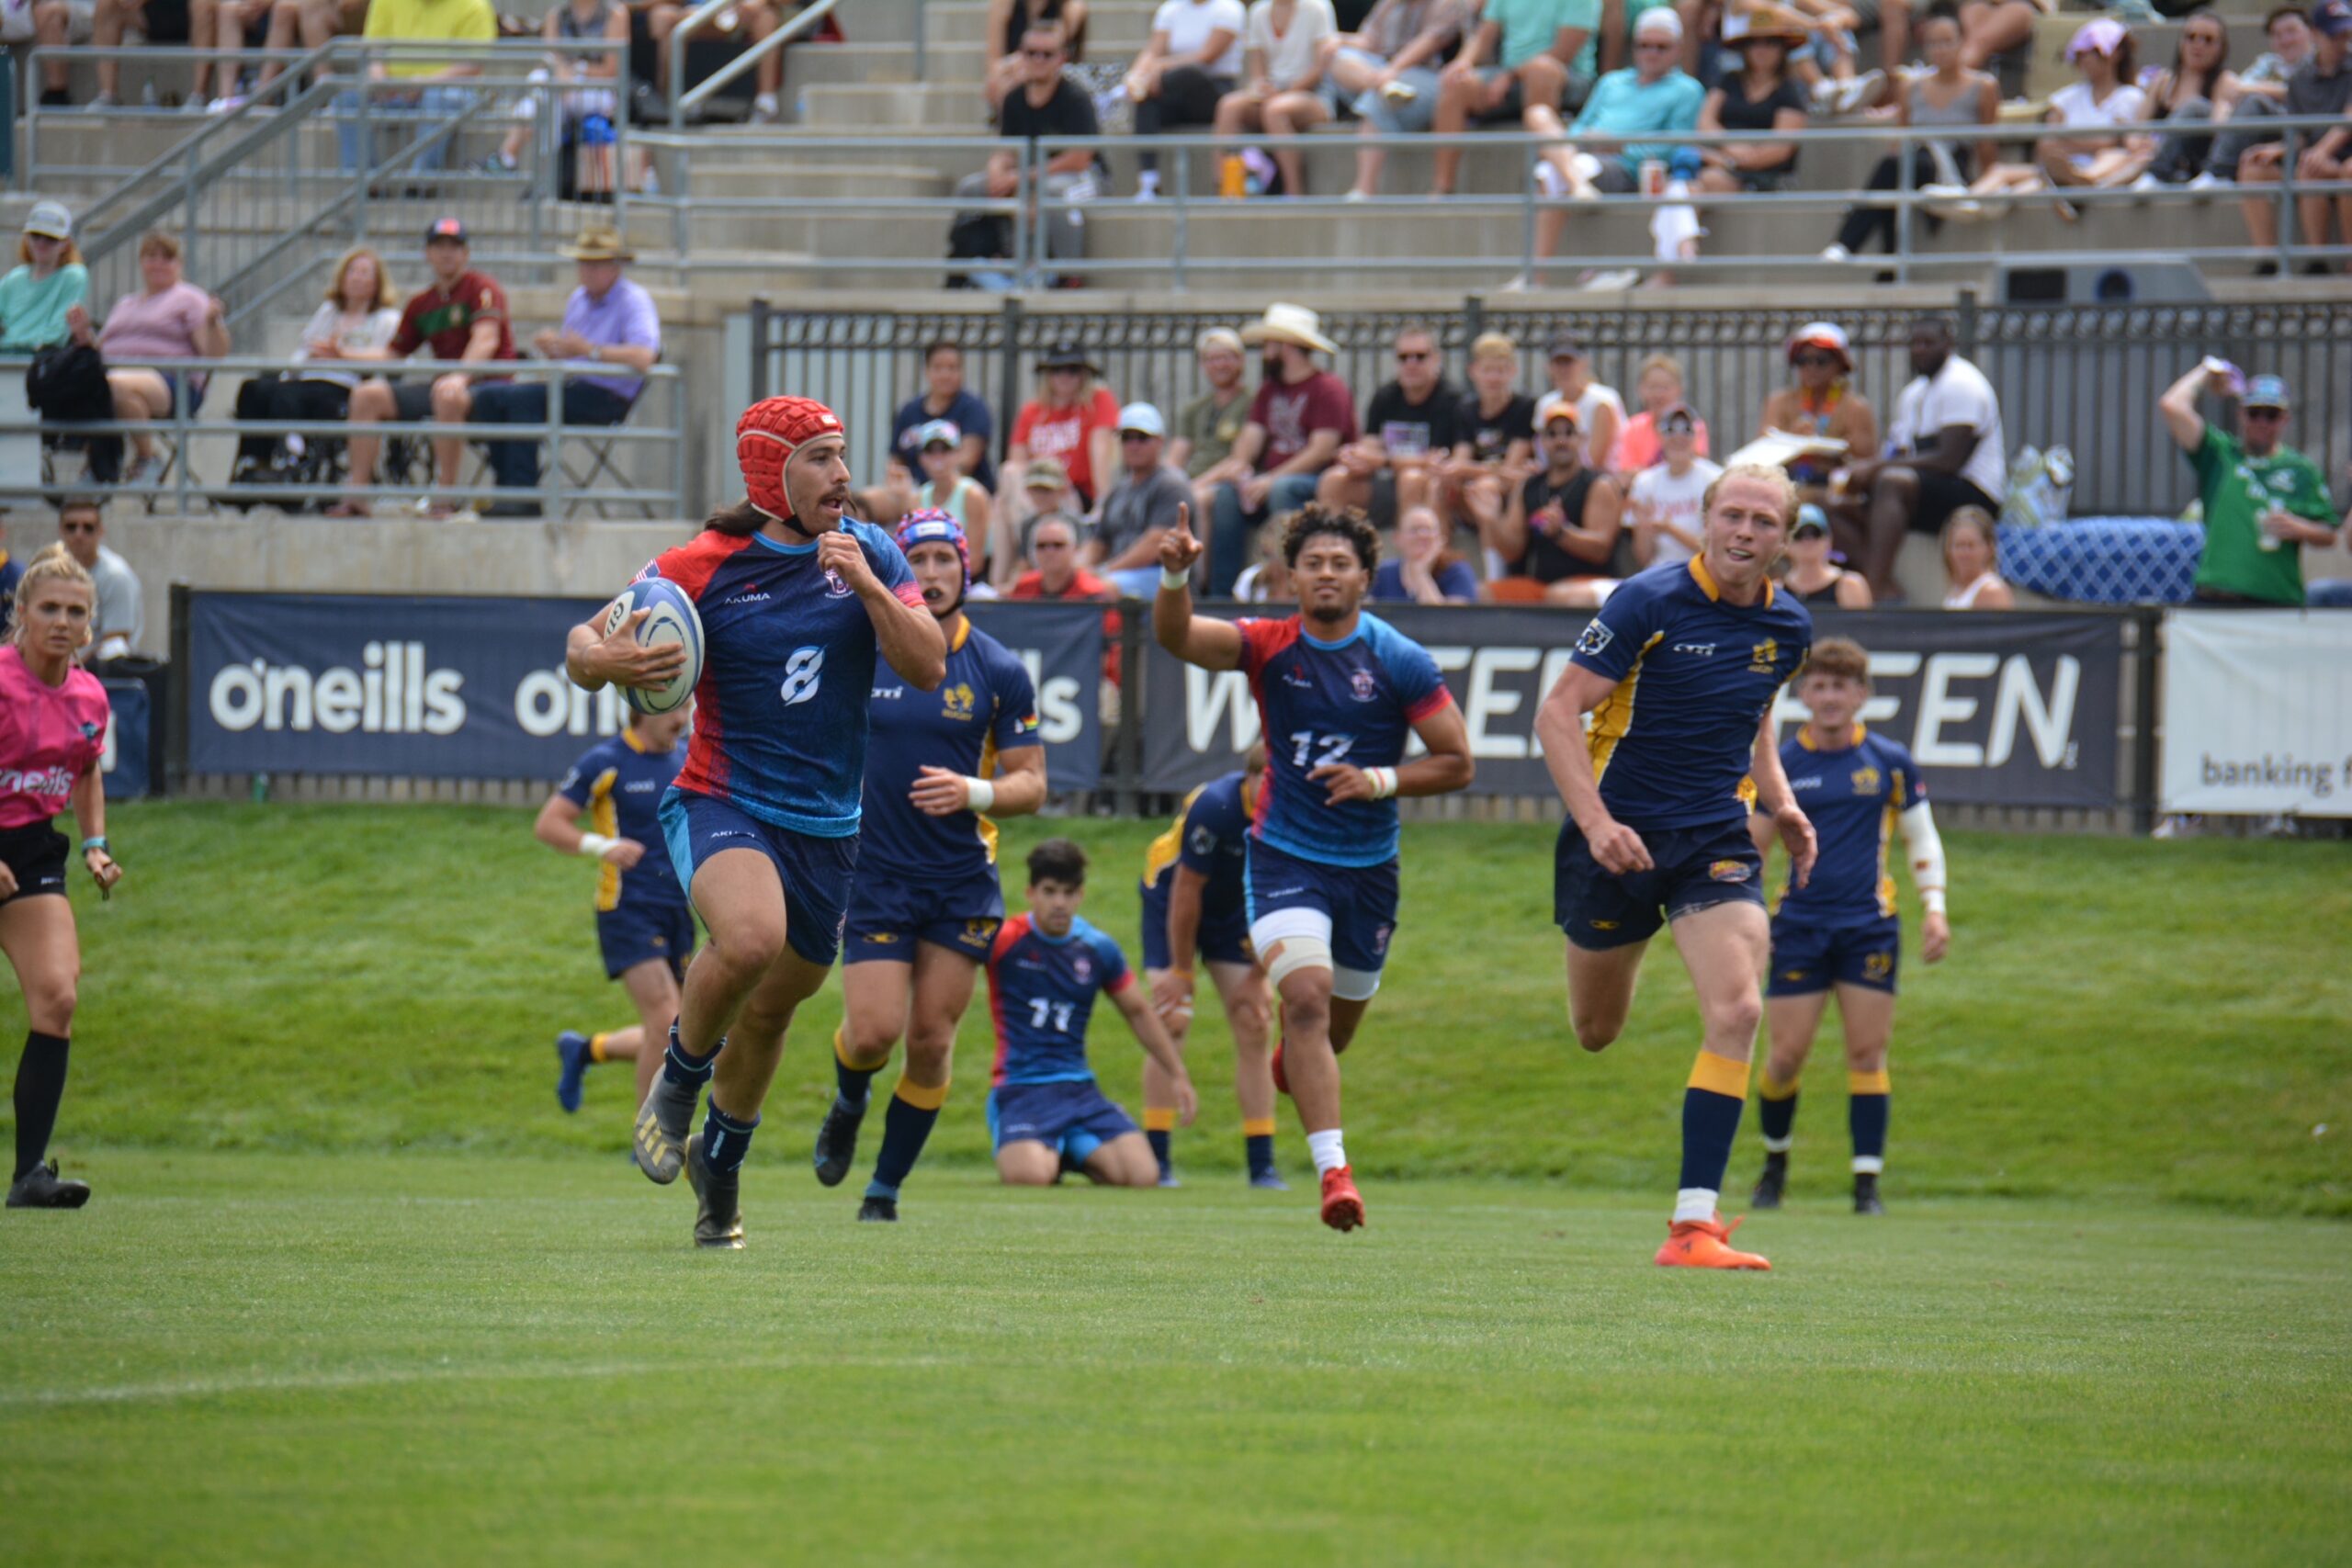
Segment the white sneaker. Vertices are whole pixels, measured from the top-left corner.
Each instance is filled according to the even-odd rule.
[[[1568,184],[1556,166],[1545,160],[1538,160],[1534,166],[1534,177],[1540,194],[1546,198],[1557,198],[1567,193]]]
[[[782,118],[776,95],[772,93],[761,93],[755,96],[752,118],[754,124],[777,124]]]
[[[1852,260],[1852,253],[1843,243],[1834,243],[1823,249],[1819,255],[1820,260],[1834,264],[1840,264]]]
[[[1834,78],[1825,77],[1814,85],[1810,96],[1810,107],[1814,114],[1826,116],[1836,112],[1836,105],[1842,84]]]
[[[2218,189],[2230,183],[2209,170],[2199,175],[2187,184],[2187,189],[2193,192],[2201,192]]]
[[[1535,287],[1527,273],[1521,273],[1498,287],[1495,292],[1501,294],[1521,294],[1533,291]]]
[[[102,110],[117,107],[119,100],[113,92],[100,91],[80,107],[88,110]]]
[[[1836,113],[1850,114],[1861,109],[1876,93],[1885,78],[1883,71],[1873,69],[1841,85],[1836,99]]]
[[[1372,193],[1351,188],[1342,197],[1343,202],[1359,203],[1372,199]]]
[[[1618,291],[1633,288],[1640,283],[1642,275],[1637,269],[1628,267],[1598,271],[1581,282],[1580,288],[1595,291]]]

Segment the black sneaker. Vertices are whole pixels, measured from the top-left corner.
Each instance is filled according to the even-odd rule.
[[[701,1248],[742,1249],[744,1243],[739,1200],[740,1172],[717,1173],[703,1162],[701,1135],[697,1133],[686,1142],[686,1165],[689,1180],[697,1201],[697,1215],[694,1231],[695,1245]]]
[[[899,1218],[897,1201],[891,1198],[869,1195],[863,1200],[857,1217],[859,1223],[897,1223]]]
[[[836,1094],[816,1136],[812,1158],[817,1179],[827,1188],[838,1186],[845,1179],[854,1159],[859,1133],[866,1108],[864,1103],[854,1109],[845,1109],[840,1097]]]
[[[51,1160],[36,1167],[12,1183],[6,1199],[6,1208],[41,1208],[77,1209],[85,1205],[91,1196],[91,1188],[82,1181],[60,1179],[56,1162]]]
[[[1788,1162],[1785,1154],[1768,1153],[1764,1169],[1751,1194],[1750,1208],[1756,1210],[1777,1210],[1782,1206]]]
[[[1854,1179],[1854,1213],[1859,1215],[1883,1215],[1886,1212],[1878,1191],[1878,1176],[1874,1173],[1857,1173]]]

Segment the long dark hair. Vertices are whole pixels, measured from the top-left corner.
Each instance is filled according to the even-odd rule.
[[[760,532],[771,517],[746,499],[717,509],[708,514],[703,526],[706,531],[715,531],[732,537],[748,537]]]
[[[2195,96],[2211,101],[2216,83],[2228,67],[2230,46],[2229,28],[2218,12],[2209,6],[2199,6],[2182,17],[2170,73],[2173,93],[2177,99],[2185,71],[2184,62],[2186,31],[2189,26],[2200,21],[2210,22],[2219,28],[2222,41],[2220,53],[2211,69],[2197,85]]]

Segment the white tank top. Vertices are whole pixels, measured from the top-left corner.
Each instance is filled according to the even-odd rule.
[[[1980,575],[1963,587],[1947,592],[1943,600],[1943,607],[1951,610],[1964,610],[1973,608],[1975,601],[1986,586],[1998,580],[1996,572],[1987,571]]]

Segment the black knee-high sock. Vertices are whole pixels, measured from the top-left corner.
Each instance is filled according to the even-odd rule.
[[[1888,1128],[1891,1093],[1889,1075],[1884,1068],[1867,1073],[1849,1071],[1849,1127],[1853,1154],[1852,1169],[1858,1174],[1877,1174],[1883,1171]]]
[[[834,1038],[836,1059],[837,1097],[842,1107],[849,1110],[863,1110],[868,1100],[871,1080],[882,1064],[870,1068],[859,1068],[848,1060],[843,1031],[837,1028]]]
[[[1799,1086],[1794,1078],[1783,1084],[1774,1079],[1767,1069],[1758,1090],[1760,1125],[1768,1153],[1785,1154],[1792,1145],[1792,1128],[1799,1099]]]
[[[34,1031],[28,1033],[14,1085],[14,1112],[16,1119],[16,1158],[12,1179],[21,1179],[43,1160],[54,1125],[66,1080],[70,1043],[68,1037]]]
[[[946,1084],[933,1088],[915,1085],[902,1077],[886,1111],[884,1138],[865,1196],[896,1199],[899,1190],[913,1168],[936,1121],[948,1091]]]

